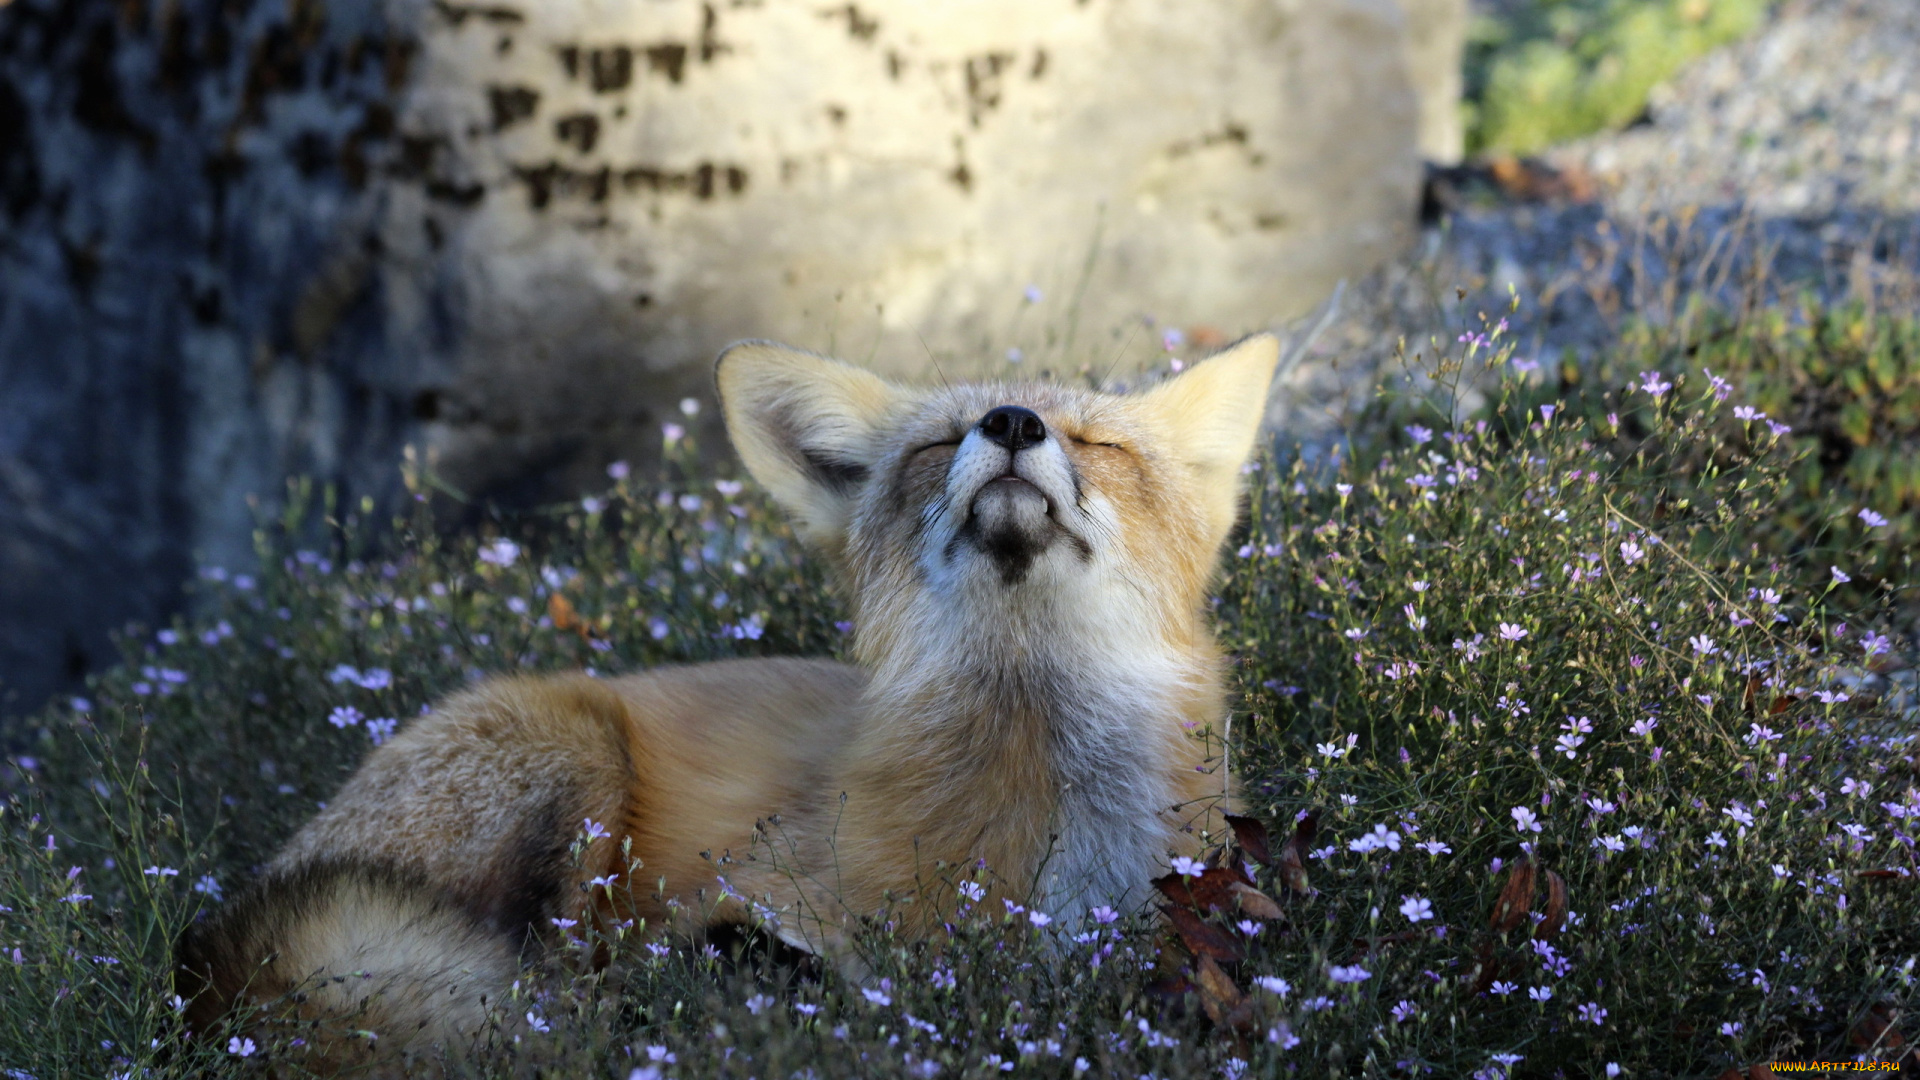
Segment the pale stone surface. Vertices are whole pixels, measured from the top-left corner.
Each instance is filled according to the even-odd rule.
[[[428,19],[423,68],[401,126],[443,138],[454,184],[481,186],[485,198],[442,226],[453,256],[421,253],[426,200],[395,198],[382,225],[389,252],[413,249],[438,286],[458,293],[465,315],[452,394],[495,421],[482,428],[453,419],[428,428],[444,469],[482,487],[520,463],[499,452],[499,426],[552,436],[592,429],[618,436],[644,406],[703,389],[707,360],[727,340],[767,335],[925,375],[930,347],[950,375],[979,372],[1017,346],[1034,366],[1071,367],[1108,350],[1111,331],[1149,316],[1241,334],[1310,307],[1340,278],[1363,272],[1395,249],[1409,230],[1419,178],[1420,107],[1410,82],[1408,20],[1390,0],[1031,2],[1027,0],[734,5],[648,1],[528,5],[524,23],[482,16]]]
[[[1120,355],[1152,356],[1167,325],[1235,336],[1301,311],[1393,252],[1409,230],[1433,114],[1419,94],[1453,94],[1445,76],[1447,0],[880,0],[850,5],[779,0],[510,0],[323,4],[307,0],[18,0],[0,7],[0,522],[0,677],[33,699],[111,656],[105,628],[174,611],[193,561],[241,567],[251,559],[252,495],[271,509],[287,476],[301,473],[391,506],[401,447],[419,444],[465,493],[522,505],[597,487],[611,459],[649,460],[681,397],[709,398],[711,356],[740,336],[779,337],[894,371],[922,373],[926,344],[949,377],[1010,370],[1006,349],[1023,349],[1023,369],[1067,372]],[[723,445],[711,406],[693,425],[710,451]]]
[[[1408,19],[1408,70],[1420,107],[1419,147],[1426,160],[1441,164],[1456,164],[1463,158],[1465,133],[1461,102],[1464,88],[1463,56],[1470,13],[1469,0],[1401,0]]]

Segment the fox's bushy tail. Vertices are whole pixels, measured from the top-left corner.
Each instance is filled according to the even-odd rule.
[[[489,1011],[517,975],[521,945],[419,877],[387,866],[322,860],[292,869],[269,872],[214,915],[188,929],[177,948],[176,990],[187,1002],[185,1020],[196,1036],[223,1038],[229,1021],[235,1034],[273,1034],[271,1052],[297,1054],[305,1067],[327,1073],[354,1066],[371,1067],[376,1074],[400,1070],[472,1044],[489,1024]]]

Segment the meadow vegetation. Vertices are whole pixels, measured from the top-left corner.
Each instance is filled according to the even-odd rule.
[[[1771,5],[1769,0],[1497,0],[1470,23],[1466,73],[1467,150],[1471,153],[1533,154],[1559,142],[1627,125],[1644,112],[1651,89],[1676,73],[1688,61],[1756,30]]]
[[[1208,864],[1169,867],[1179,922],[1105,911],[1081,926],[952,894],[948,930],[930,944],[898,938],[876,917],[861,943],[875,976],[865,984],[729,942],[705,947],[616,927],[602,968],[595,933],[563,946],[516,985],[493,1046],[455,1071],[485,1076],[780,1077],[1698,1076],[1775,1059],[1897,1057],[1920,952],[1914,727],[1888,696],[1894,614],[1912,598],[1913,460],[1884,450],[1915,432],[1910,402],[1876,388],[1912,385],[1916,324],[1860,308],[1807,306],[1640,330],[1599,366],[1545,372],[1515,354],[1502,313],[1463,312],[1458,334],[1418,348],[1428,379],[1381,402],[1346,460],[1316,472],[1273,452],[1250,467],[1250,522],[1230,544],[1215,609],[1237,689],[1228,740],[1248,812],[1271,832]],[[643,478],[615,464],[604,492],[452,537],[435,527],[419,472],[413,512],[389,524],[299,484],[259,537],[261,570],[203,569],[197,616],[125,642],[126,664],[30,722],[30,748],[5,766],[0,828],[0,1075],[33,1077],[248,1076],[298,1051],[227,1036],[183,1042],[168,976],[169,950],[181,927],[247,878],[374,747],[445,692],[495,671],[585,668],[605,674],[729,656],[840,655],[851,628],[787,526],[751,484],[703,469],[684,432],[670,427],[663,471]],[[1261,897],[1219,902],[1209,886],[1244,871]],[[1487,388],[1486,406],[1456,425],[1456,396],[1470,383]]]

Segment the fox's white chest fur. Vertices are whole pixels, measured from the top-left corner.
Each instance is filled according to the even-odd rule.
[[[1192,671],[1165,656],[1116,656],[1081,673],[1049,718],[1053,770],[1058,786],[1054,831],[1058,837],[1037,883],[1036,905],[1070,924],[1096,906],[1130,909],[1146,899],[1149,880],[1164,872],[1180,824],[1196,816],[1200,808],[1181,808],[1171,780],[1168,743],[1192,737],[1185,732],[1173,732],[1183,711],[1174,692],[1186,686]],[[1225,794],[1225,776],[1216,776],[1217,792]],[[1197,743],[1193,759],[1203,756]]]

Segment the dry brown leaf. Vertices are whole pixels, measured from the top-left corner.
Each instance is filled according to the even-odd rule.
[[[1564,880],[1554,871],[1548,869],[1546,873],[1548,898],[1543,920],[1535,928],[1534,937],[1541,940],[1549,940],[1558,934],[1563,927],[1568,908],[1568,894]]]
[[[584,640],[591,640],[594,635],[594,629],[590,622],[581,617],[570,601],[560,593],[556,592],[550,595],[547,607],[549,616],[555,629],[560,631],[577,633]]]
[[[1491,927],[1497,932],[1505,933],[1520,925],[1526,918],[1531,909],[1535,880],[1535,869],[1530,859],[1522,857],[1513,866],[1508,875],[1507,881],[1496,901],[1490,921]]]
[[[1273,860],[1269,847],[1269,835],[1266,826],[1256,819],[1235,815],[1226,815],[1225,820],[1231,828],[1240,849],[1261,866],[1273,866]]]
[[[1213,867],[1194,877],[1172,873],[1153,880],[1152,884],[1173,903],[1201,911],[1231,911],[1235,906],[1232,888],[1236,885],[1251,885],[1243,870],[1240,866]]]
[[[1237,962],[1244,958],[1244,949],[1238,941],[1223,930],[1204,921],[1199,915],[1188,909],[1171,905],[1161,905],[1181,943],[1196,956],[1210,956],[1221,962]]]
[[[1494,959],[1492,941],[1483,941],[1477,952],[1474,976],[1468,992],[1468,997],[1476,997],[1489,989],[1497,977],[1499,966]]]
[[[1906,1041],[1894,1024],[1899,1018],[1899,1014],[1893,1006],[1886,1002],[1876,1002],[1862,1015],[1849,1032],[1849,1042],[1858,1049],[1895,1048],[1905,1045]]]
[[[1306,894],[1311,891],[1308,876],[1304,868],[1304,861],[1317,829],[1318,812],[1308,814],[1297,823],[1294,831],[1283,845],[1278,860],[1278,875],[1283,885],[1292,892]]]
[[[1216,1025],[1231,1026],[1231,1020],[1242,1011],[1246,996],[1224,972],[1212,956],[1201,954],[1193,967],[1193,977],[1202,1005],[1208,1016]]]
[[[1909,874],[1896,869],[1870,869],[1856,872],[1856,877],[1870,879],[1896,879],[1908,877]]]
[[[1217,349],[1227,344],[1229,340],[1227,334],[1218,328],[1208,325],[1199,325],[1187,329],[1187,338],[1197,348],[1205,350]]]
[[[1749,677],[1743,693],[1742,704],[1743,711],[1747,717],[1752,718],[1756,713],[1756,701],[1758,693],[1761,688],[1761,680],[1757,675]]]
[[[1236,882],[1229,886],[1229,891],[1235,898],[1241,911],[1254,917],[1266,920],[1278,920],[1284,917],[1283,911],[1273,899],[1251,886]]]
[[[1786,711],[1801,699],[1796,695],[1782,695],[1774,699],[1769,709],[1769,715],[1777,715]]]

